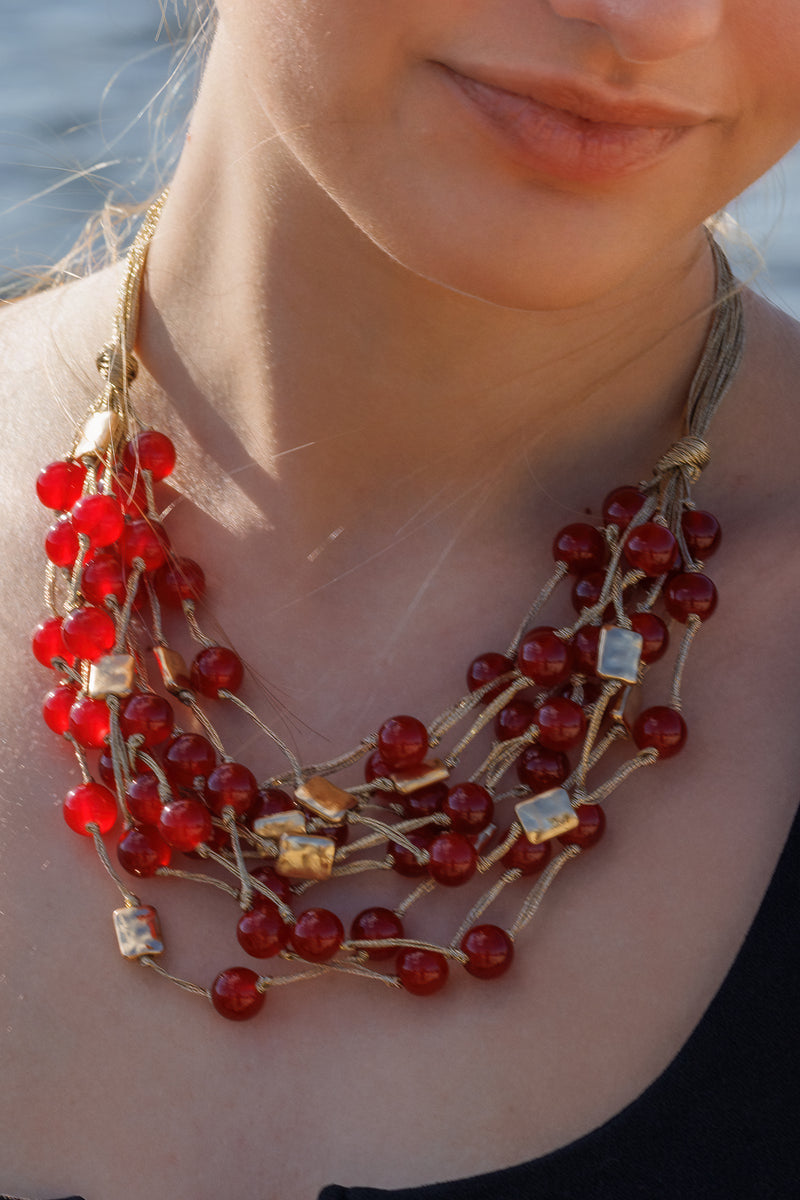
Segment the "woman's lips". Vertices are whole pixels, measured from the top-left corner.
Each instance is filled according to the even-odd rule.
[[[497,134],[514,160],[546,176],[571,182],[607,182],[643,170],[658,162],[690,129],[706,122],[706,115],[649,101],[610,99],[569,84],[553,82],[518,84],[526,93],[482,80],[444,66],[445,74],[482,120]]]

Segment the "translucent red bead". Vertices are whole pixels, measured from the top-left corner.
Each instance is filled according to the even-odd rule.
[[[183,557],[178,558],[172,557],[157,573],[155,579],[156,590],[161,602],[179,608],[184,600],[199,600],[205,593],[205,576],[200,566],[191,559]]]
[[[545,791],[558,787],[565,781],[570,772],[570,762],[563,752],[545,747],[539,743],[525,748],[517,761],[517,771],[520,781],[534,793]]]
[[[112,496],[100,493],[80,498],[72,509],[72,522],[77,532],[88,537],[93,547],[105,547],[117,541],[123,532],[124,520],[122,508],[118,500]]]
[[[195,658],[191,667],[191,684],[194,689],[209,698],[218,699],[220,691],[236,692],[242,684],[244,672],[241,660],[235,652],[225,646],[211,646],[204,649]]]
[[[545,841],[534,845],[524,834],[520,835],[503,857],[504,867],[521,871],[523,877],[539,873],[549,862],[552,854],[551,841]]]
[[[574,523],[563,528],[556,536],[553,543],[553,555],[556,562],[564,562],[571,573],[581,574],[598,568],[603,565],[606,557],[606,544],[602,534],[594,526],[584,523]]]
[[[603,836],[606,825],[606,820],[603,808],[599,805],[584,804],[576,806],[574,810],[579,821],[578,825],[568,832],[560,836],[558,840],[564,845],[575,845],[583,849],[588,849],[595,845]]]
[[[456,833],[441,833],[430,842],[428,871],[431,877],[444,886],[459,886],[467,882],[473,875],[477,867],[477,853],[473,844],[464,835]]]
[[[554,697],[540,706],[537,711],[537,723],[539,730],[539,741],[542,746],[555,750],[566,750],[575,746],[582,738],[586,729],[586,718],[580,705],[570,699],[562,697]]]
[[[138,434],[127,443],[124,449],[122,459],[124,468],[131,473],[141,470],[150,471],[154,480],[162,480],[171,474],[175,464],[176,456],[174,444],[165,434],[154,430],[147,430]]]
[[[474,692],[495,679],[510,672],[514,665],[513,660],[498,652],[487,652],[475,658],[470,665],[467,674],[467,685],[470,692]],[[494,688],[490,688],[482,698],[482,702],[487,704],[501,694],[504,684]]]
[[[171,706],[166,699],[153,693],[137,693],[126,699],[120,713],[120,727],[123,735],[126,739],[136,736],[143,738],[143,746],[150,748],[159,746],[169,738],[174,726],[174,714]]]
[[[164,767],[167,777],[174,786],[192,788],[197,777],[205,779],[210,775],[217,763],[217,755],[211,743],[200,734],[182,734],[169,745],[164,757]]]
[[[630,615],[631,626],[634,631],[642,636],[643,640],[641,655],[642,661],[649,664],[661,658],[666,651],[669,643],[669,633],[663,620],[651,612],[635,612]]]
[[[381,758],[392,771],[419,764],[424,760],[429,748],[427,731],[422,722],[413,716],[402,715],[391,718],[382,724],[378,733],[378,751]]]
[[[432,950],[412,948],[402,948],[398,953],[396,964],[397,976],[405,990],[417,996],[428,996],[436,993],[446,985],[449,975],[449,969],[447,959],[444,955]]]
[[[85,599],[93,605],[103,605],[107,597],[112,596],[120,605],[124,602],[126,595],[126,573],[121,561],[115,553],[108,551],[98,551],[83,567],[81,574],[81,590]]]
[[[302,957],[313,962],[324,962],[333,957],[338,951],[344,938],[344,929],[337,915],[329,910],[322,908],[311,908],[299,915],[290,935],[290,942],[294,950]]]
[[[158,828],[163,839],[168,845],[183,852],[195,851],[199,845],[209,842],[212,836],[212,820],[207,808],[198,800],[190,798],[180,798],[170,801],[161,808],[157,818]]]
[[[106,612],[95,606],[85,605],[70,612],[63,620],[62,631],[64,645],[71,654],[78,658],[93,662],[111,652],[115,642],[116,634],[113,618]]]
[[[64,818],[68,826],[75,832],[85,836],[91,836],[90,825],[96,825],[101,834],[106,834],[113,828],[117,818],[117,804],[114,796],[105,786],[92,782],[80,784],[68,792],[63,805]]]
[[[687,736],[687,729],[681,714],[674,709],[666,706],[654,706],[643,711],[636,720],[633,730],[634,740],[640,749],[654,747],[662,758],[668,758],[680,752],[685,744]]]
[[[143,824],[157,827],[163,806],[159,789],[158,778],[151,772],[135,775],[126,787],[126,804],[131,817],[137,824]]]
[[[128,566],[132,566],[138,561],[142,563],[145,571],[154,572],[165,563],[169,548],[169,538],[161,525],[148,519],[141,518],[130,521],[126,526],[121,541],[122,554],[124,561]]]
[[[460,948],[467,956],[465,967],[468,973],[479,979],[493,979],[502,975],[511,967],[514,956],[514,944],[507,932],[496,925],[486,924],[472,927],[462,938]]]
[[[469,781],[455,785],[449,789],[441,810],[450,818],[452,828],[454,832],[467,834],[480,832],[491,823],[494,813],[494,803],[490,794],[486,788],[474,782]]]
[[[676,539],[669,529],[655,522],[645,522],[632,530],[625,543],[625,554],[631,566],[635,569],[643,571],[647,576],[654,577],[667,573],[675,566],[678,558],[678,547]]]
[[[698,510],[687,510],[682,515],[681,521],[683,534],[690,552],[694,557],[702,560],[714,554],[719,546],[721,538],[721,529],[719,521],[709,512]]]
[[[208,776],[206,784],[206,801],[209,807],[216,815],[221,816],[226,808],[230,808],[238,818],[246,815],[256,799],[257,785],[255,778],[248,768],[242,764],[233,762],[225,762],[214,768]]]
[[[168,866],[171,858],[171,850],[156,829],[150,826],[130,827],[124,832],[117,846],[117,856],[121,866],[129,873],[137,877],[146,878],[153,876],[159,868]]]
[[[404,938],[404,929],[402,921],[395,912],[387,908],[378,906],[362,910],[353,920],[350,932],[350,939],[361,941],[376,941]],[[397,947],[385,947],[367,950],[370,959],[377,961],[389,959],[397,953]]]
[[[517,662],[519,671],[539,686],[550,688],[566,681],[571,673],[573,661],[573,651],[570,644],[557,636],[555,629],[548,627],[541,627],[531,631],[524,636],[519,647]]]
[[[62,734],[66,732],[69,726],[69,717],[70,711],[77,698],[77,692],[74,686],[64,683],[60,683],[45,696],[42,707],[43,718],[48,727],[55,733]]]
[[[639,489],[633,486],[627,485],[615,489],[606,496],[603,505],[603,520],[606,525],[615,525],[621,533],[625,531],[633,518],[638,513],[645,501],[645,496]]]
[[[81,496],[87,469],[80,463],[72,461],[62,461],[50,464],[40,471],[36,483],[37,496],[44,506],[59,511],[70,510]]]
[[[61,659],[69,666],[74,665],[75,655],[65,645],[63,635],[63,619],[55,616],[47,618],[38,624],[33,632],[32,641],[32,647],[34,655],[41,664],[52,669],[54,659]]]
[[[220,1015],[230,1020],[240,1021],[250,1019],[259,1013],[264,1004],[265,994],[258,986],[259,976],[249,968],[233,967],[220,972],[213,982],[210,993],[213,1006]]]
[[[670,615],[684,623],[694,614],[704,621],[713,614],[716,608],[718,597],[715,585],[709,577],[699,572],[690,572],[674,574],[667,582],[664,591],[664,603]]]
[[[110,727],[110,715],[108,707],[103,700],[85,697],[75,701],[69,713],[69,731],[81,747],[98,749],[102,746],[109,733]]]
[[[533,703],[517,696],[502,708],[495,719],[495,735],[499,741],[510,740],[522,736],[534,722],[536,715],[536,708]]]
[[[275,905],[266,902],[243,913],[238,922],[237,929],[237,939],[246,953],[255,958],[271,958],[282,951],[288,942],[291,927],[285,923]]]
[[[57,566],[65,568],[72,568],[78,556],[79,550],[79,537],[69,517],[63,517],[47,531],[45,538],[45,552],[48,558]]]

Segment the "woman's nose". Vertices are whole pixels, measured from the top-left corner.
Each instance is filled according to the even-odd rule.
[[[621,57],[632,62],[652,62],[675,57],[700,46],[712,39],[719,29],[725,0],[549,0],[552,10],[561,17],[585,22],[604,31]]]

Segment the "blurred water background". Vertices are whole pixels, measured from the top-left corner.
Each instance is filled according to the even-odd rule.
[[[0,282],[19,280],[60,258],[75,242],[88,216],[98,211],[110,189],[122,203],[144,200],[159,188],[168,169],[170,138],[179,139],[184,102],[174,102],[169,66],[174,59],[177,32],[169,7],[171,28],[164,28],[161,0],[128,0],[111,6],[106,0],[3,0],[0,33]],[[800,147],[732,207],[732,215],[763,254],[766,264],[758,277],[760,290],[800,317]],[[749,251],[738,262],[740,273],[751,274],[754,265]],[[172,116],[161,121],[162,101],[173,109]],[[162,146],[162,153],[153,161],[152,144]]]

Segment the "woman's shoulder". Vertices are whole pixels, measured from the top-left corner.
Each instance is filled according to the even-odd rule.
[[[745,359],[743,365],[744,378],[749,384],[753,375],[760,374],[763,380],[776,387],[796,387],[800,376],[800,322],[795,318],[763,296],[752,290],[745,290],[744,295],[745,323]]]

